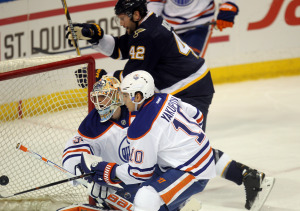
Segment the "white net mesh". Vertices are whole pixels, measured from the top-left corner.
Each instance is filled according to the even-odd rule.
[[[67,178],[64,174],[52,168],[41,161],[36,159],[21,151],[16,149],[17,143],[20,143],[32,151],[36,152],[42,156],[61,166],[61,159],[66,141],[73,136],[81,122],[88,113],[88,95],[87,88],[84,89],[78,86],[74,71],[82,67],[82,65],[77,65],[67,68],[60,68],[58,67],[54,70],[32,75],[1,81],[1,73],[0,77],[0,122],[1,140],[0,151],[1,155],[0,164],[0,176],[4,175],[8,176],[10,181],[8,185],[4,186],[0,186],[0,190],[7,190],[12,193],[16,193]],[[85,188],[81,186],[75,187],[71,186],[69,182],[56,186],[27,193],[7,199],[0,199],[0,203],[10,200],[52,200],[73,203],[87,202],[88,198]],[[16,63],[27,67],[37,65],[36,60],[32,63],[30,59],[26,59],[26,61],[10,62],[13,67],[8,67],[6,62],[5,66],[0,64],[0,72],[4,72],[20,68],[20,66],[16,67]],[[42,63],[49,63],[49,60],[44,58],[39,61]],[[60,57],[59,60],[66,59]]]

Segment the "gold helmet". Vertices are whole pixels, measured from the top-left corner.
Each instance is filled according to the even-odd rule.
[[[90,94],[90,98],[99,114],[101,118],[100,122],[104,122],[110,119],[118,107],[124,104],[123,101],[122,94],[120,88],[120,82],[115,77],[104,75],[99,81],[95,83],[93,87],[93,91]]]

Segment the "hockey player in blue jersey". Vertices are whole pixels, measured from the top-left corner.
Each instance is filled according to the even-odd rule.
[[[168,139],[170,132],[162,126],[168,122],[172,121],[173,128],[177,131],[182,131],[198,140],[205,142],[204,134],[198,134],[193,126],[189,125],[192,116],[199,116],[199,111],[191,111],[194,107],[178,111],[180,115],[183,119],[172,119],[176,111],[175,107],[179,105],[186,107],[185,104],[181,104],[179,99],[168,95],[157,94],[153,96],[154,90],[154,85],[147,89],[145,87],[147,83],[151,82],[151,76],[146,72],[142,71],[138,71],[127,76],[130,79],[122,81],[122,89],[126,92],[125,97],[126,105],[130,111],[138,110],[136,117],[129,127],[128,136],[130,144],[137,143],[136,148],[132,149],[129,164],[120,165],[123,167],[116,171],[112,171],[112,174],[117,174],[118,177],[127,183],[143,182],[147,185],[153,186],[163,194],[167,184],[176,180],[176,177],[167,177],[169,182],[165,182],[162,178],[156,181],[155,177],[151,179],[149,178],[155,174],[153,166],[145,169],[139,167],[145,165],[152,165],[155,161],[162,166],[156,173],[162,174],[167,169],[172,169],[172,175],[177,175],[181,173],[174,170],[181,171],[190,171],[197,175],[202,170],[198,170],[203,162],[196,162],[199,158],[195,155],[192,159],[196,161],[194,162],[187,162],[183,165],[178,164],[192,155],[188,153],[194,150],[184,150],[187,146],[180,144],[185,138],[177,136],[172,138],[172,142],[168,143]],[[226,154],[218,150],[212,149],[214,158],[218,161],[226,162],[228,165],[223,169],[221,165],[216,162],[217,174],[232,177],[231,173],[228,171],[228,167],[244,173],[243,178],[235,178],[236,182],[240,182],[244,181],[247,194],[247,204],[253,205],[254,210],[262,206],[273,184],[274,178],[263,179],[264,174],[245,166],[230,160]],[[116,182],[113,178],[103,175],[105,169],[110,168],[109,172],[116,164],[105,162],[92,165],[92,169],[97,175],[93,179],[99,183],[99,177],[110,183]],[[143,206],[147,204],[143,199],[145,195],[151,197],[158,193],[151,189],[143,188],[137,196],[137,200],[138,206]],[[184,200],[191,195],[200,192],[206,185],[197,183],[191,186],[193,189],[188,191],[187,196],[183,190],[180,199],[173,198],[178,201]],[[139,139],[146,137],[155,140],[162,136],[164,140],[162,144],[158,144],[154,141],[143,150],[138,150],[138,143],[144,143]],[[165,195],[161,195],[161,198],[156,198],[158,202],[157,206],[170,201],[174,203],[174,201]],[[84,166],[85,171],[89,171],[90,165],[93,162],[88,162],[83,159],[80,164]],[[153,152],[161,154],[157,158],[149,156],[153,147],[163,148],[159,151],[155,148]],[[151,129],[158,125],[159,130],[153,132]],[[201,161],[207,161],[209,153]],[[159,121],[155,124],[157,117],[165,121]],[[256,197],[259,191],[262,195],[257,199]],[[257,177],[252,173],[254,172],[263,177]],[[138,97],[133,93],[143,93]],[[191,163],[195,163],[194,167],[190,167]],[[176,144],[186,147],[176,147]],[[178,166],[173,170],[176,162]],[[139,201],[139,195],[143,198]],[[147,106],[151,104],[156,107]],[[158,185],[164,181],[162,186]],[[183,115],[187,112],[190,115]],[[143,110],[143,115],[139,114]],[[178,157],[179,153],[182,157]],[[145,156],[146,151],[148,156]],[[264,186],[269,184],[269,187]],[[145,160],[143,158],[150,158]]]

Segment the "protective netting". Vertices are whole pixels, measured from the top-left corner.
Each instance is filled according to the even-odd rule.
[[[75,65],[68,68],[59,68],[45,72],[22,77],[17,77],[12,79],[1,81],[1,73],[0,76],[0,127],[1,138],[0,151],[1,155],[0,162],[0,176],[5,175],[10,179],[9,184],[5,186],[0,186],[0,189],[8,191],[12,193],[16,193],[67,178],[64,174],[40,161],[32,157],[26,153],[16,149],[16,145],[20,143],[31,150],[61,166],[61,160],[65,144],[76,132],[80,123],[88,113],[88,91],[78,86],[76,78],[74,74],[75,70],[82,68],[82,65]],[[70,182],[6,199],[0,199],[0,203],[4,201],[13,200],[51,200],[70,203],[79,203],[83,202],[87,203],[88,199],[85,188],[81,186],[73,187]],[[8,70],[5,66],[0,72],[5,72]],[[27,65],[30,61],[30,59],[22,63]],[[44,58],[41,63],[46,63]],[[10,62],[15,66],[17,63]],[[13,69],[19,69],[19,67]]]

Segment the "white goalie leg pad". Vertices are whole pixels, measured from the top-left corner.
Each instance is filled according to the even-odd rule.
[[[275,178],[271,177],[265,177],[261,184],[261,187],[262,189],[258,194],[250,210],[253,211],[259,211],[261,209],[269,195],[273,187],[275,182]]]
[[[217,160],[216,165],[216,172],[217,176],[223,177],[223,173],[225,173],[226,169],[232,160],[230,158],[227,154],[223,153],[219,160]]]
[[[159,210],[160,206],[161,206],[165,203],[164,202],[157,192],[153,187],[149,186],[145,186],[141,188],[140,188],[137,193],[134,200],[134,211],[154,211]]]

